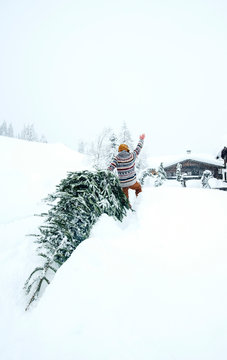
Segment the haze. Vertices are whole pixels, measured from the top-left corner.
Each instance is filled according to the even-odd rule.
[[[33,123],[37,131],[44,134],[50,142],[61,142],[72,148],[77,149],[78,140],[94,141],[97,135],[107,126],[118,132],[125,121],[135,140],[142,131],[146,133],[146,146],[150,153],[156,155],[177,153],[188,149],[201,152],[215,153],[227,143],[226,119],[227,77],[227,2],[223,0],[169,1],[77,1],[62,0],[48,1],[1,1],[0,6],[0,123],[5,120],[12,123],[16,131],[20,131],[24,123]]]

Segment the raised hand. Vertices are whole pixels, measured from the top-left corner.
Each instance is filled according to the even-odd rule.
[[[144,140],[145,136],[145,134],[141,134],[143,135],[140,135],[140,139],[143,140]]]

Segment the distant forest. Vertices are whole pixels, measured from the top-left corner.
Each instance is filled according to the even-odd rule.
[[[16,135],[15,134],[12,124],[13,123],[7,124],[6,120],[5,122],[4,120],[0,126],[0,136],[4,136],[16,138],[25,140],[30,141],[38,142],[47,143],[47,140],[45,136],[43,135],[39,136],[36,132],[33,124],[25,124],[22,129],[21,132]]]

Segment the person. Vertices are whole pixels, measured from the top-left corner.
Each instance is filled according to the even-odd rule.
[[[224,147],[221,151],[217,156],[216,159],[219,159],[221,157],[224,161],[224,166],[226,169],[227,157],[227,148],[225,145]]]
[[[107,170],[112,171],[116,168],[118,173],[119,180],[123,191],[127,198],[129,198],[128,192],[130,188],[135,191],[136,197],[142,191],[141,184],[137,181],[136,177],[135,164],[136,159],[140,153],[144,142],[145,134],[141,134],[139,138],[139,142],[138,142],[137,146],[133,152],[130,152],[129,147],[125,144],[121,144],[118,149],[118,153],[116,157],[115,156]]]

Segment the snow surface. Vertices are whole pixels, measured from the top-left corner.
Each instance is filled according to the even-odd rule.
[[[0,356],[1,360],[96,360],[202,360],[227,359],[227,237],[226,232],[227,192],[197,188],[182,188],[176,181],[166,182],[164,186],[155,189],[148,180],[137,200],[131,193],[131,201],[136,212],[130,212],[121,224],[103,214],[93,229],[90,238],[81,243],[69,259],[60,269],[35,306],[28,312],[23,311],[27,300],[23,291],[23,283],[39,261],[32,238],[25,235],[36,232],[41,220],[32,215],[44,209],[41,199],[51,192],[68,171],[76,171],[87,167],[85,158],[61,145],[39,144],[0,137],[0,148],[4,157],[1,166],[0,189],[2,201],[0,231],[0,290]]]

